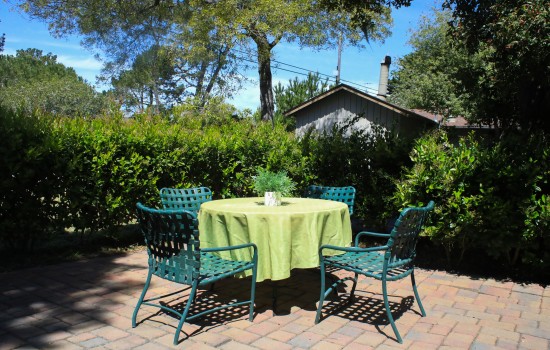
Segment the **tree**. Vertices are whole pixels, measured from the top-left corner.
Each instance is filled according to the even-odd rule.
[[[368,0],[364,1],[344,0],[325,0],[318,2],[307,0],[237,0],[217,1],[199,0],[179,1],[157,0],[153,2],[145,0],[123,2],[114,0],[100,1],[69,0],[65,1],[21,0],[19,5],[31,15],[48,21],[52,32],[59,35],[74,32],[84,35],[86,43],[104,50],[109,57],[117,57],[117,62],[128,62],[131,56],[155,45],[176,45],[183,49],[185,61],[191,57],[203,59],[218,52],[222,53],[217,62],[224,63],[224,67],[231,61],[236,63],[235,49],[254,51],[258,65],[262,119],[273,119],[274,109],[271,70],[272,49],[281,41],[297,42],[301,45],[318,48],[335,45],[341,35],[353,45],[358,45],[365,36],[369,40],[383,39],[389,32],[390,14],[389,5],[409,4],[410,0]],[[205,44],[211,41],[217,44],[213,49]],[[182,37],[189,41],[177,41]]]
[[[342,6],[345,0],[314,2],[307,0],[281,1],[265,0],[244,1],[236,0],[210,3],[197,0],[191,2],[197,6],[192,26],[197,27],[207,18],[213,18],[216,32],[256,55],[258,68],[260,95],[260,113],[263,120],[274,120],[274,103],[271,66],[272,51],[279,42],[296,42],[301,46],[319,48],[335,46],[340,35],[353,45],[359,45],[364,37],[375,40],[384,38],[389,34],[388,26],[391,21],[389,8],[380,1],[364,1],[362,6],[356,8],[354,12],[346,12]]]
[[[487,68],[475,80],[465,81],[465,89],[471,92],[476,110],[476,118],[480,121],[496,124],[504,128],[510,127],[515,128],[520,127],[525,130],[550,132],[550,67],[550,9],[547,0],[504,0],[500,1],[484,0],[447,0],[445,5],[453,10],[453,19],[452,24],[456,38],[465,43],[471,53],[487,50]]]
[[[299,80],[296,76],[293,80],[289,80],[288,85],[284,86],[279,82],[274,88],[274,98],[276,110],[275,115],[275,120],[284,120],[283,113],[288,110],[324,92],[333,87],[328,83],[328,78],[323,81],[317,72],[316,74],[309,73],[305,80]]]
[[[4,51],[5,39],[5,33],[3,33],[1,37],[0,35],[0,53]]]
[[[391,93],[389,101],[406,108],[416,108],[426,110],[447,117],[454,115],[469,116],[471,94],[464,90],[464,81],[475,79],[484,66],[483,52],[469,53],[463,45],[448,33],[450,28],[448,23],[451,19],[451,11],[434,11],[432,16],[423,16],[416,31],[412,33],[409,43],[413,48],[412,52],[397,60],[397,69],[393,72],[391,82]]]
[[[55,55],[50,54],[43,55],[42,51],[35,49],[17,50],[16,56],[0,55],[0,104],[9,109],[14,110],[22,109],[28,111],[39,110],[52,114],[73,116],[80,115],[99,115],[106,107],[106,101],[85,80],[78,76],[72,68],[68,68],[58,62]]]

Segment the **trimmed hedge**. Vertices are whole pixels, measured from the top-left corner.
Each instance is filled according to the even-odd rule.
[[[368,229],[382,230],[400,208],[409,205],[420,205],[434,199],[436,207],[425,234],[431,241],[444,247],[449,262],[458,264],[467,252],[481,251],[510,266],[524,266],[539,271],[550,266],[550,142],[541,135],[509,135],[498,140],[481,141],[470,135],[453,144],[443,131],[432,133],[416,141],[411,152],[412,143],[380,130],[373,135],[336,126],[331,133],[320,135],[311,133],[299,140],[281,126],[230,117],[169,119],[158,117],[74,119],[12,113],[0,108],[0,248],[14,250],[31,250],[37,241],[45,242],[52,236],[70,228],[81,234],[114,228],[133,221],[136,202],[159,206],[158,190],[163,187],[210,186],[215,198],[254,196],[253,178],[259,167],[274,171],[285,170],[298,186],[295,195],[300,196],[309,183],[332,186],[353,185],[357,190],[355,218],[362,219]]]
[[[444,247],[449,265],[459,265],[466,252],[481,252],[508,266],[524,265],[542,271],[547,270],[550,265],[550,141],[541,135],[509,134],[497,140],[477,140],[472,133],[455,144],[450,142],[445,132],[437,131],[418,140],[411,155],[414,164],[399,182],[395,196],[396,203],[402,207],[409,205],[422,205],[434,199],[436,206],[430,222],[425,231],[430,240]]]

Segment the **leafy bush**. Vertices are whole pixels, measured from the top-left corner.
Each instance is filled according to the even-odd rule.
[[[58,161],[58,150],[56,140],[51,137],[52,119],[30,116],[21,117],[15,113],[0,107],[0,137],[2,141],[0,145],[0,243],[9,249],[17,251],[30,250],[38,240],[46,240],[50,233],[58,229],[60,219],[64,216],[60,210],[62,189],[59,180],[64,172],[64,164]]]
[[[411,205],[421,205],[432,199],[437,203],[432,219],[425,232],[430,239],[444,247],[449,263],[459,264],[467,251],[481,252],[509,266],[523,263],[533,267],[548,267],[550,263],[548,247],[550,241],[548,197],[550,193],[549,179],[550,165],[549,159],[550,147],[548,140],[541,136],[509,134],[498,140],[479,143],[472,134],[455,144],[450,143],[445,132],[439,131],[418,140],[411,155],[414,164],[397,184],[395,200],[400,207]]]
[[[354,216],[362,219],[367,227],[374,230],[382,230],[386,229],[388,221],[397,214],[397,208],[392,201],[392,197],[395,190],[395,179],[399,177],[402,169],[410,164],[408,154],[412,146],[412,139],[398,138],[393,132],[379,128],[373,128],[372,132],[368,133],[363,130],[351,129],[352,121],[348,124],[342,125],[335,125],[332,130],[321,134],[311,131],[301,139],[302,152],[308,160],[308,166],[312,175],[309,180],[310,184],[316,184],[330,186],[346,186],[353,185],[356,189],[356,209]]]

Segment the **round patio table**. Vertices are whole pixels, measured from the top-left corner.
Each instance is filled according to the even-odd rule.
[[[289,278],[291,270],[295,268],[313,268],[319,266],[318,248],[324,244],[340,246],[350,246],[352,239],[351,223],[348,208],[345,203],[327,200],[304,198],[283,198],[281,206],[264,206],[264,198],[239,198],[210,201],[202,204],[199,213],[199,227],[201,247],[215,247],[242,244],[252,242],[258,246],[258,282],[269,279],[273,281]],[[221,253],[221,257],[228,259],[250,260],[252,250],[241,249],[233,251]]]

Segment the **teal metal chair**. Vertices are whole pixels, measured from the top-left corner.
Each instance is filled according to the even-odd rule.
[[[177,345],[180,332],[185,321],[191,320],[219,310],[235,306],[250,305],[249,320],[253,319],[258,256],[256,244],[251,243],[234,246],[214,248],[200,248],[200,244],[197,220],[195,214],[184,209],[166,210],[151,209],[138,202],[137,207],[137,215],[141,230],[144,236],[148,254],[148,275],[142,292],[139,298],[132,317],[132,328],[136,327],[136,320],[138,311],[143,304],[159,308],[177,315],[180,319],[174,337],[174,345]],[[194,302],[198,288],[247,270],[252,270],[251,293],[249,300],[236,302],[201,311],[193,315],[189,315],[189,310]],[[145,299],[151,280],[154,276],[189,287],[161,296]],[[233,261],[220,258],[211,253],[221,251],[234,250],[237,249],[253,249],[253,261]],[[188,289],[191,288],[184,310],[180,312],[160,300],[166,297],[171,296]]]
[[[355,195],[356,191],[354,187],[350,186],[344,187],[330,187],[326,186],[310,185],[306,190],[305,197],[309,198],[313,198],[330,200],[342,202],[347,204],[351,216],[353,214]]]
[[[161,202],[164,209],[184,209],[192,212],[196,214],[198,213],[201,204],[212,200],[212,191],[207,187],[197,187],[193,188],[187,188],[183,189],[173,188],[162,188],[160,191]]]
[[[434,202],[430,201],[426,207],[417,207],[405,208],[400,214],[389,234],[366,232],[361,232],[355,237],[355,247],[342,247],[327,245],[322,246],[319,250],[321,275],[321,293],[315,323],[319,322],[321,318],[321,312],[325,298],[340,284],[348,280],[352,280],[353,284],[350,294],[350,301],[353,299],[359,275],[371,277],[381,281],[383,298],[387,317],[399,343],[403,342],[393,319],[388,301],[387,282],[402,279],[411,275],[412,287],[422,315],[426,315],[417,290],[414,275],[414,263],[416,255],[416,245],[418,238],[428,214],[434,207]],[[325,285],[325,276],[327,268],[347,270],[354,273],[354,277],[346,277],[335,282],[326,290]],[[388,239],[385,245],[367,248],[359,248],[359,241],[362,236],[384,237]],[[322,255],[324,250],[340,251],[341,255],[326,256]]]

